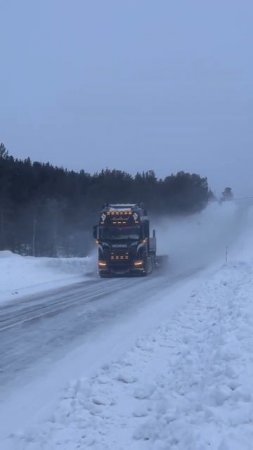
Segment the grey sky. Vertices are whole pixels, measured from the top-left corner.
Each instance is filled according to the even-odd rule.
[[[0,0],[0,53],[1,57],[0,84],[0,139],[14,156],[23,158],[29,156],[34,160],[48,161],[68,168],[93,172],[106,167],[120,169],[132,172],[154,169],[159,178],[180,170],[195,172],[208,177],[210,186],[218,192],[226,185],[230,185],[240,194],[253,194],[253,57],[253,2],[249,0],[89,0]]]

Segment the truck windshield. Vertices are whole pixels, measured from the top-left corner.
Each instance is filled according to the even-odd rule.
[[[140,228],[138,227],[123,227],[125,228],[117,227],[109,227],[107,228],[102,228],[100,237],[103,239],[114,240],[128,240],[128,239],[132,240],[136,240],[140,239]]]

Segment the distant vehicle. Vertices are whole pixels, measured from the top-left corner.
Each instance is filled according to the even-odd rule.
[[[150,225],[147,213],[142,204],[105,204],[101,210],[99,224],[93,227],[93,235],[97,242],[98,246],[98,269],[100,277],[128,274],[132,275],[137,274],[142,275],[146,275],[151,273],[157,264],[156,249],[156,240],[155,229],[152,233],[152,237],[150,237]]]

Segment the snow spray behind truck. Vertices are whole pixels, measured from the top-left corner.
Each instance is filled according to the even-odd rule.
[[[93,227],[93,235],[98,245],[98,270],[101,277],[128,274],[135,274],[146,275],[152,272],[157,263],[156,250],[156,242],[155,229],[152,233],[152,237],[150,237],[150,228],[149,219],[147,213],[142,204],[105,204],[102,209],[100,215],[99,224]]]

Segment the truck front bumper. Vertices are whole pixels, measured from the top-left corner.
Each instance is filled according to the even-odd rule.
[[[133,262],[131,265],[121,264],[115,265],[117,264],[108,264],[104,266],[103,267],[99,266],[99,274],[106,276],[128,275],[135,274],[140,274],[145,273],[145,271],[144,264],[135,265]]]

